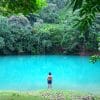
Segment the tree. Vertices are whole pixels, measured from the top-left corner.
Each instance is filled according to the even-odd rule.
[[[0,0],[0,8],[1,12],[4,12],[12,14],[14,13],[18,14],[16,13],[21,13],[25,14],[32,13],[38,10],[45,4],[45,0]]]
[[[84,30],[86,30],[88,26],[89,27],[92,23],[92,22],[95,18],[97,13],[99,12],[100,14],[100,0],[70,0],[72,1],[71,4],[73,7],[73,11],[77,10],[78,8],[79,10],[79,14],[81,18],[81,19],[78,24],[79,25],[80,25],[82,30],[86,29]]]
[[[88,31],[88,29],[92,24],[92,23],[96,18],[96,16],[99,12],[100,14],[100,0],[71,0],[71,4],[73,7],[73,11],[74,11],[78,9],[79,9],[79,14],[81,18],[77,24],[78,25],[80,30],[81,30],[81,33],[82,31],[84,36],[85,36],[87,31]],[[94,56],[91,58],[94,63],[98,58],[100,61],[100,56]],[[100,39],[100,37],[98,41],[99,43]]]

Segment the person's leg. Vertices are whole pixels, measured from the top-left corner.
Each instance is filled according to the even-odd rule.
[[[48,85],[48,90],[49,88],[49,80],[47,83]]]
[[[50,88],[50,84],[48,84],[48,90]]]
[[[52,88],[52,81],[49,81],[48,84],[48,89]]]
[[[50,84],[50,88],[52,89],[52,84]]]
[[[49,89],[52,89],[52,84],[49,84]]]

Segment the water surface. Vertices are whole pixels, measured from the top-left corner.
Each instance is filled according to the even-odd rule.
[[[89,92],[100,93],[100,62],[98,62],[94,64],[89,62],[89,58],[88,57],[72,56],[8,56],[4,57],[0,57],[0,90],[23,90],[25,91],[43,89],[47,89],[47,80],[48,72],[52,72],[53,76],[53,89],[57,89],[72,90],[84,91]]]

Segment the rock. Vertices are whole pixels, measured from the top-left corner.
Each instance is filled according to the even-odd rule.
[[[94,100],[94,97],[92,96],[83,96],[85,97],[79,96],[72,96],[71,100]]]
[[[63,94],[59,93],[51,94],[53,93],[46,93],[42,94],[42,97],[47,98],[50,100],[66,100]]]

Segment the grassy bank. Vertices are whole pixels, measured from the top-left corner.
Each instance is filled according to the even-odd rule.
[[[5,92],[0,92],[0,100],[100,100],[100,96],[98,96],[90,94],[81,93],[69,91],[65,91],[55,90],[43,90],[41,91],[26,92],[11,92],[13,91]]]

